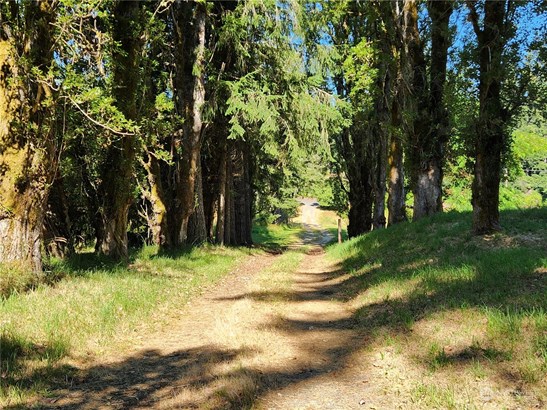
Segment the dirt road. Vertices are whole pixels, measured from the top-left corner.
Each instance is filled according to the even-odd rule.
[[[294,245],[293,248],[297,248],[303,245],[309,245],[324,246],[332,241],[333,237],[326,229],[321,228],[319,215],[322,212],[317,201],[313,198],[303,198],[299,201],[301,203],[299,216],[293,221],[302,225],[303,231],[302,240]]]
[[[384,408],[398,403],[385,384],[368,383],[375,378],[386,378],[383,366],[374,367],[358,353],[366,344],[366,338],[355,330],[353,312],[344,294],[342,285],[349,277],[328,261],[322,252],[302,252],[303,245],[322,244],[332,238],[318,226],[319,209],[312,200],[305,200],[300,218],[305,231],[302,242],[283,254],[255,256],[239,267],[213,289],[195,300],[176,317],[166,331],[150,336],[128,353],[98,358],[83,369],[70,385],[42,403],[42,408],[69,409],[238,409],[245,408],[268,409],[329,409]],[[391,368],[389,377],[399,377],[399,373]]]

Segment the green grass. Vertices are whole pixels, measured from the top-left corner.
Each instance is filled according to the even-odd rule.
[[[339,262],[344,270],[352,275],[342,286],[342,297],[357,306],[355,317],[365,331],[373,336],[386,332],[399,339],[403,338],[407,348],[415,351],[414,360],[424,365],[424,371],[456,373],[462,371],[472,379],[474,374],[495,374],[499,377],[510,377],[533,387],[547,376],[547,208],[503,211],[500,218],[505,231],[494,235],[475,238],[471,233],[471,215],[467,213],[447,213],[412,223],[405,223],[359,237],[328,249],[328,255]],[[429,402],[433,406],[439,397],[448,400],[444,393],[422,386],[416,394]]]
[[[293,224],[271,224],[267,225],[263,224],[258,224],[253,227],[252,233],[253,241],[267,248],[274,250],[281,250],[294,243],[299,241],[302,230],[300,226]]]
[[[333,239],[331,243],[336,243],[338,235],[338,221],[339,217],[335,211],[326,210],[322,210],[319,214],[318,218],[321,229],[327,230]],[[344,218],[342,218],[342,240],[347,240],[347,225],[348,221]]]
[[[37,280],[37,276],[13,263],[2,263],[0,266],[0,297],[4,297],[12,293],[23,292],[36,284]]]
[[[453,389],[440,387],[435,385],[426,384],[420,383],[413,389],[412,393],[413,401],[427,408],[440,408],[450,410],[454,410],[458,408],[455,398],[455,393]]]
[[[156,247],[147,247],[134,255],[130,266],[118,265],[90,254],[81,254],[64,261],[54,261],[49,265],[50,274],[58,278],[57,282],[50,284],[41,284],[26,292],[15,292],[0,300],[0,385],[0,406],[23,403],[35,394],[46,394],[49,385],[54,384],[56,376],[65,377],[67,370],[61,359],[68,357],[83,357],[86,353],[99,354],[109,349],[120,349],[129,345],[142,333],[159,329],[168,319],[169,311],[179,309],[193,296],[228,273],[236,263],[256,251],[243,248],[226,248],[206,246],[174,254],[158,256]]]

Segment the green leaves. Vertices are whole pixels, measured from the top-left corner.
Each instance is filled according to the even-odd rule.
[[[346,83],[351,90],[349,96],[353,98],[360,97],[365,97],[367,103],[370,103],[370,94],[369,92],[373,85],[378,72],[374,65],[376,56],[373,46],[368,40],[362,40],[350,49],[348,55],[344,61],[343,66]]]

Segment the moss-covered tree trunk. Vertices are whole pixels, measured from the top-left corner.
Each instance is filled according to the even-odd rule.
[[[172,228],[172,245],[184,244],[188,241],[188,221],[195,208],[195,190],[199,168],[199,159],[201,154],[202,130],[202,108],[205,101],[205,53],[206,7],[204,3],[180,1],[176,3],[175,40],[175,62],[176,66],[175,87],[175,96],[177,112],[184,120],[180,144],[181,150],[178,170],[176,191],[174,204],[172,208],[174,224]]]
[[[149,228],[152,234],[152,242],[157,245],[161,246],[165,246],[165,241],[169,239],[169,235],[165,235],[168,232],[166,199],[161,174],[161,169],[160,162],[156,156],[151,153],[147,153],[148,159],[143,165],[147,174],[147,178],[149,189],[146,196],[152,207],[152,216],[149,222]]]
[[[476,158],[472,188],[473,222],[473,231],[477,234],[491,233],[500,229],[499,216],[499,190],[501,166],[501,153],[505,139],[507,115],[501,100],[501,84],[504,74],[502,63],[502,56],[504,47],[507,40],[505,30],[506,24],[505,19],[506,1],[489,1],[484,3],[484,27],[480,28],[475,4],[469,3],[471,19],[478,39],[479,61],[479,116],[476,126]]]
[[[42,269],[41,251],[42,239],[42,229],[49,188],[55,176],[55,161],[53,97],[48,71],[53,59],[53,41],[52,34],[55,11],[52,1],[33,1],[22,3],[12,3],[9,18],[0,12],[0,238],[0,263],[12,263],[23,269],[31,269],[39,273]],[[4,30],[3,24],[12,24],[12,30]]]
[[[127,233],[129,208],[133,200],[135,156],[136,148],[136,137],[131,135],[113,136],[114,141],[110,145],[101,171],[102,181],[99,191],[102,201],[97,232],[96,252],[105,255],[122,260],[127,259],[128,255]],[[141,3],[133,1],[118,1],[114,8],[114,23],[113,38],[121,46],[113,52],[113,93],[118,109],[124,114],[125,118],[133,121],[137,120],[137,98],[140,79],[139,72],[140,57],[143,44],[141,37]]]

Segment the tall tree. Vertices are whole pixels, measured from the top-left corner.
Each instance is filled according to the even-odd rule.
[[[407,220],[406,213],[406,209],[404,179],[404,145],[403,120],[404,100],[406,85],[404,69],[404,59],[405,55],[403,47],[404,19],[404,15],[401,1],[392,2],[394,8],[393,13],[392,49],[394,70],[393,79],[392,104],[390,108],[391,117],[390,122],[388,162],[388,198],[387,202],[388,214],[388,225],[392,225]]]
[[[175,51],[175,100],[176,112],[183,120],[182,129],[177,134],[177,147],[180,156],[177,162],[175,198],[172,205],[171,245],[186,244],[188,237],[188,223],[190,216],[195,210],[195,197],[201,151],[203,122],[202,111],[205,100],[205,56],[206,22],[207,11],[205,2],[199,2],[177,1],[174,6]]]
[[[511,24],[508,19],[514,6],[511,1],[494,0],[477,3],[468,1],[469,17],[472,23],[477,39],[479,70],[479,112],[476,124],[474,178],[472,188],[473,222],[473,231],[477,234],[491,233],[500,229],[499,216],[499,190],[501,166],[501,155],[504,144],[507,138],[506,128],[508,119],[508,111],[504,106],[501,98],[502,82],[507,72],[503,63],[504,50],[511,35]],[[482,20],[482,28],[478,8],[481,7]]]
[[[355,3],[343,2],[332,6],[332,17],[338,17],[332,21],[333,28],[331,38],[334,45],[344,52],[338,57],[344,61],[343,70],[335,71],[334,80],[337,94],[340,99],[349,101],[346,115],[351,118],[349,124],[335,136],[336,146],[345,162],[345,172],[348,182],[349,215],[348,236],[353,237],[367,232],[372,229],[373,218],[372,214],[374,202],[374,165],[383,151],[381,150],[375,153],[370,139],[371,131],[378,128],[373,126],[379,124],[373,119],[370,107],[375,103],[368,90],[375,89],[377,98],[381,91],[382,79],[375,76],[373,47],[364,35],[364,13],[361,7]],[[354,43],[347,43],[351,35]],[[375,78],[377,80],[376,89],[373,85]]]
[[[453,11],[453,0],[437,1],[429,0],[427,4],[431,23],[431,57],[429,83],[429,96],[428,100],[430,120],[429,133],[426,140],[430,151],[426,169],[422,169],[422,175],[428,174],[428,186],[420,183],[420,187],[417,191],[419,196],[417,201],[420,206],[415,211],[417,216],[434,213],[442,211],[442,193],[443,167],[445,146],[449,137],[449,127],[448,114],[444,96],[445,90],[448,49],[451,43],[451,36],[449,28],[450,17]],[[425,176],[420,176],[418,181],[426,181]]]
[[[127,230],[128,224],[128,211],[133,199],[136,143],[136,136],[130,131],[121,136],[117,136],[109,147],[101,172],[102,180],[99,190],[102,201],[100,209],[100,220],[97,227],[96,251],[100,254],[111,256],[117,259],[127,259],[128,255]],[[142,15],[141,2],[131,1],[116,1],[113,12],[113,40],[119,44],[119,48],[115,48],[113,55],[113,93],[117,107],[128,121],[137,121],[137,102],[140,78],[139,74],[141,51],[143,46],[142,35]]]
[[[394,50],[397,45],[396,30],[396,14],[393,2],[381,2],[372,2],[373,7],[370,18],[371,37],[375,43],[377,56],[374,63],[377,71],[374,90],[375,94],[374,108],[371,112],[369,123],[374,124],[369,137],[372,143],[370,147],[376,156],[374,166],[375,173],[374,180],[374,205],[373,226],[375,230],[386,226],[385,207],[386,186],[388,159],[388,147],[392,125],[392,114],[397,65]]]
[[[417,9],[416,2],[411,1],[407,2],[406,10],[408,14],[407,21],[407,28],[410,58],[408,62],[416,67],[413,73],[413,85],[414,97],[418,99],[413,102],[415,108],[410,150],[412,187],[414,195],[413,218],[418,219],[442,211],[443,150],[448,136],[448,117],[444,102],[444,86],[446,78],[447,53],[450,39],[449,22],[452,11],[452,1],[441,1],[427,2],[429,16],[431,20],[431,55],[428,79],[427,74],[427,64],[423,54],[423,40],[420,40],[417,23]]]
[[[3,2],[0,7],[0,262],[15,262],[38,273],[42,270],[41,251],[42,229],[45,207],[50,185],[55,175],[56,147],[54,141],[54,94],[51,70],[53,61],[53,26],[56,16],[56,2],[52,0],[40,1],[35,0],[23,2]]]

